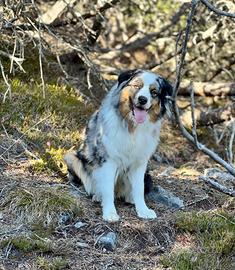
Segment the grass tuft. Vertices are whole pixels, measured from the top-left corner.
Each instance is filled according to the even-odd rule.
[[[83,209],[79,200],[75,198],[67,191],[60,188],[44,187],[37,188],[33,187],[29,188],[24,188],[20,187],[13,190],[6,197],[4,203],[9,205],[11,210],[16,216],[20,216],[21,221],[25,223],[30,224],[33,230],[38,234],[42,236],[47,236],[47,234],[51,234],[58,225],[59,219],[61,214],[67,213],[73,218],[80,217],[83,213]]]
[[[181,213],[176,220],[176,226],[181,231],[189,233],[196,239],[196,245],[182,248],[182,245],[176,246],[169,255],[163,256],[161,259],[161,263],[166,267],[171,267],[175,270],[197,270],[206,269],[210,270],[219,269],[233,269],[234,265],[233,258],[235,251],[235,218],[234,213],[231,213],[223,211],[215,211],[213,212],[195,212]]]
[[[39,269],[48,270],[60,270],[64,269],[68,267],[68,261],[64,258],[60,257],[56,257],[51,260],[50,258],[50,260],[44,257],[38,257],[37,262],[36,262]]]

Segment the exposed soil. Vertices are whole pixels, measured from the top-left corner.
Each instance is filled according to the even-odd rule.
[[[112,224],[102,221],[100,205],[91,201],[81,188],[72,192],[68,183],[56,174],[36,173],[30,172],[27,158],[20,146],[11,149],[8,160],[0,160],[0,194],[2,201],[10,191],[20,187],[28,191],[32,187],[45,187],[45,189],[60,186],[71,193],[71,196],[77,196],[81,202],[84,212],[83,216],[69,222],[55,230],[50,237],[57,246],[56,252],[23,252],[16,249],[12,245],[2,248],[0,269],[8,270],[15,269],[137,269],[164,269],[159,260],[162,254],[166,254],[176,245],[189,245],[193,241],[192,237],[178,230],[175,226],[175,216],[182,211],[197,211],[212,210],[224,206],[228,200],[227,196],[211,189],[198,180],[198,176],[209,165],[213,166],[210,160],[202,154],[197,152],[189,145],[185,143],[184,147],[186,154],[182,155],[178,153],[174,157],[178,168],[174,168],[174,163],[168,164],[161,164],[153,160],[149,163],[155,186],[159,185],[185,201],[185,209],[178,210],[172,209],[164,205],[147,200],[147,204],[156,211],[158,218],[153,221],[148,221],[137,218],[133,206],[120,201],[116,203],[117,209],[122,221]],[[0,223],[1,227],[0,238],[4,240],[14,235],[21,235],[31,229],[21,221],[10,211],[10,207],[2,205],[0,213]],[[112,252],[97,246],[97,240],[100,236],[109,231],[113,231],[117,234],[118,242],[116,250]],[[38,268],[37,259],[41,256],[50,259],[56,256],[66,257],[67,265],[63,268]],[[77,229],[72,225],[78,220],[87,223],[84,227]],[[182,144],[182,139],[178,139],[169,144],[175,144],[174,153]],[[2,136],[1,144],[7,144],[7,138]]]

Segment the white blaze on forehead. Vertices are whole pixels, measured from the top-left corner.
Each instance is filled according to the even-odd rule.
[[[138,76],[143,80],[144,84],[145,85],[149,85],[155,83],[156,83],[156,79],[159,77],[154,73],[150,72],[144,72]]]
[[[143,83],[143,87],[139,90],[135,98],[135,102],[137,103],[138,101],[138,97],[141,96],[145,96],[148,100],[147,104],[144,106],[147,108],[151,106],[151,100],[150,85],[158,83],[156,81],[156,80],[158,76],[155,74],[151,72],[144,72],[138,76],[140,77],[138,78],[142,79]]]

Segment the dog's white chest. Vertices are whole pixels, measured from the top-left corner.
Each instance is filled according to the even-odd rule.
[[[155,150],[159,140],[159,136],[161,123],[159,122],[154,124],[148,123],[140,124],[133,133],[129,133],[128,129],[124,129],[121,127],[113,127],[109,130],[108,134],[104,136],[104,143],[109,156],[122,167],[127,168],[131,166],[139,165],[148,161],[148,160]]]

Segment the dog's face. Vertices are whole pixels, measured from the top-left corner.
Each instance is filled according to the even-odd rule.
[[[138,70],[131,70],[123,73],[119,75],[118,80],[118,86],[120,90],[119,106],[119,110],[121,115],[128,123],[130,132],[137,125],[145,122],[146,121],[155,122],[163,116],[170,106],[170,100],[169,98],[172,94],[172,86],[167,80],[156,74],[148,71]]]

